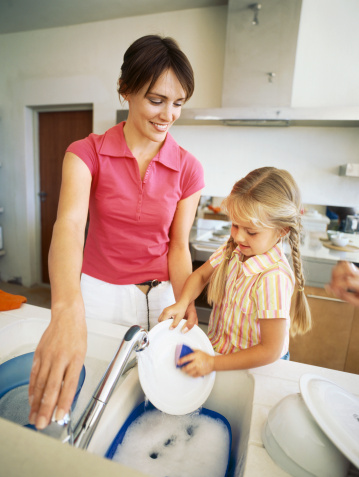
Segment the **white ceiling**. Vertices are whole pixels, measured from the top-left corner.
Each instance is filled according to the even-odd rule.
[[[229,0],[0,0],[0,34],[12,33],[40,29],[66,26],[83,23],[113,19],[117,18],[173,11],[222,5],[227,5]]]

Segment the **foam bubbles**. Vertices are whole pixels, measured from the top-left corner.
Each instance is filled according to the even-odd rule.
[[[155,409],[147,411],[138,417],[129,427],[122,442],[118,447],[114,455],[113,460],[156,477],[223,477],[227,468],[229,447],[229,438],[228,429],[222,421],[197,413],[181,416],[167,415]]]
[[[28,397],[28,385],[23,385],[15,388],[6,393],[0,400],[0,416],[15,423],[19,424],[23,426],[28,424],[28,420],[30,408]]]

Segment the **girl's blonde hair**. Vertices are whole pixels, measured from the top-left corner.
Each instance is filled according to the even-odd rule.
[[[301,211],[301,201],[300,192],[296,183],[289,172],[271,167],[265,167],[254,170],[235,184],[230,194],[224,201],[222,205],[233,222],[244,220],[253,223],[253,225],[268,228],[274,228],[280,231],[289,231],[288,238],[291,249],[291,253],[296,285],[296,293],[293,302],[294,307],[292,312],[291,329],[292,337],[296,334],[303,334],[311,329],[311,314],[304,291],[305,283],[303,273],[300,253]],[[222,261],[220,266],[215,269],[208,287],[208,303],[221,303],[224,293],[228,263],[233,251],[237,246],[232,237],[227,241],[226,260]]]

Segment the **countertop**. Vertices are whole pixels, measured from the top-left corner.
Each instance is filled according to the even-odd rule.
[[[341,260],[357,263],[359,263],[359,235],[343,233],[343,236],[349,238],[349,244],[358,247],[358,251],[352,252],[340,251],[328,248],[323,245],[323,241],[319,238],[325,238],[325,234],[314,232],[306,232],[303,243],[301,245],[300,250],[303,258],[319,260],[334,264]]]
[[[349,244],[358,247],[358,250],[349,252],[336,250],[328,248],[324,245],[324,241],[327,237],[325,232],[305,230],[302,235],[301,240],[300,249],[306,281],[306,286],[323,287],[330,281],[332,270],[338,261],[345,260],[359,265],[359,234],[342,234],[350,240]],[[190,244],[192,260],[203,261],[207,260],[211,255],[221,244],[221,242],[210,241],[211,231],[230,225],[230,222],[197,218],[194,223],[190,235]],[[285,239],[283,246],[287,257],[291,262],[291,251],[288,241]]]
[[[62,477],[81,476],[92,477],[102,475],[108,477],[120,475],[126,477],[141,477],[141,473],[87,452],[61,444],[53,439],[0,418],[0,474],[7,477],[19,477],[35,475],[39,477]],[[359,375],[350,374],[288,361],[280,360],[273,364],[248,371],[254,379],[254,397],[247,456],[244,477],[288,477],[287,473],[281,470],[271,459],[264,448],[261,437],[261,431],[269,411],[278,401],[289,394],[299,393],[299,378],[306,373],[317,374],[333,381],[348,391],[359,396]],[[24,304],[17,310],[0,313],[0,335],[3,327],[18,320],[37,317],[50,319],[50,310]],[[98,327],[105,328],[108,333],[118,337],[123,336],[126,329],[120,326],[106,323],[92,321],[89,328],[94,329]]]
[[[302,258],[307,259],[314,259],[327,262],[333,264],[341,260],[351,261],[349,262],[359,263],[359,235],[343,233],[342,236],[349,238],[349,244],[358,247],[358,252],[349,252],[339,251],[327,248],[322,244],[325,243],[321,239],[326,239],[326,234],[321,232],[311,231],[304,231],[304,240],[303,238],[300,248]],[[190,233],[190,242],[200,241],[203,236],[212,230],[219,229],[226,225],[230,225],[230,222],[197,218],[195,221]],[[285,249],[286,253],[290,253],[289,245],[285,243]],[[215,249],[220,246],[212,243],[210,247]]]

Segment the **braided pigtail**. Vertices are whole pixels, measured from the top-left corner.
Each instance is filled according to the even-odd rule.
[[[296,293],[293,301],[294,307],[292,311],[291,329],[290,330],[292,337],[296,334],[303,334],[311,329],[311,313],[304,290],[305,281],[303,275],[302,266],[299,243],[300,243],[300,231],[296,228],[291,228],[288,238],[291,249],[291,253],[296,285]]]
[[[234,241],[232,237],[230,237],[227,242],[226,247],[226,251],[225,258],[218,267],[214,270],[208,287],[207,296],[208,303],[211,305],[215,303],[220,304],[224,295],[225,287],[227,270],[229,261],[233,252],[237,245]]]

